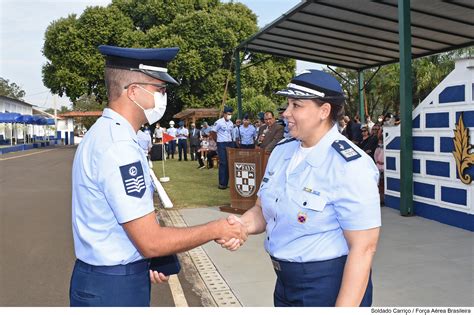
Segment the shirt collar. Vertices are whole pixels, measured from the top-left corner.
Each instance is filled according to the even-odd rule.
[[[137,135],[137,134],[130,123],[122,116],[111,108],[105,108],[103,112],[102,117],[108,118],[113,120],[120,125],[126,126],[124,127],[128,129],[128,130],[131,137],[135,142],[138,142]]]
[[[309,154],[307,158],[307,163],[314,167],[317,167],[321,165],[327,157],[328,153],[332,148],[331,143],[337,139],[340,134],[337,127],[336,123],[323,137],[313,149]]]

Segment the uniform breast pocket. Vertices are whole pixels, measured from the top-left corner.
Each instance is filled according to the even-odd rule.
[[[299,205],[297,206],[307,209],[311,211],[322,212],[327,202],[326,198],[322,196],[309,193],[305,192],[300,192],[302,193],[296,193],[292,199]]]
[[[309,228],[314,231],[318,231],[322,229],[327,219],[328,214],[324,210],[327,204],[327,200],[324,196],[320,196],[313,194],[305,192],[297,192],[291,197],[295,208],[291,210],[291,215],[295,216],[292,218],[293,226],[297,226],[299,228],[305,229]]]

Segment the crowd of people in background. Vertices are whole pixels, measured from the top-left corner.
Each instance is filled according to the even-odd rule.
[[[219,144],[242,149],[262,148],[270,153],[279,141],[290,137],[285,121],[282,117],[285,107],[280,107],[276,118],[273,111],[260,112],[253,123],[247,114],[241,119],[237,118],[233,124],[232,119],[232,111],[224,112],[221,122],[217,121],[212,127],[204,120],[198,128],[194,122],[190,124],[188,129],[183,121],[178,121],[178,128],[175,128],[175,122],[171,120],[167,129],[157,123],[152,136],[148,125],[144,125],[139,133],[139,142],[144,151],[150,153],[152,149],[152,143],[164,145],[164,150],[167,159],[174,159],[178,150],[178,161],[188,161],[188,153],[191,161],[197,161],[197,169],[212,169],[219,160],[218,150]],[[384,174],[383,126],[394,126],[400,123],[398,116],[389,113],[379,116],[376,122],[372,121],[371,117],[367,116],[363,124],[357,114],[352,119],[347,115],[338,122],[338,128],[341,133],[367,153],[374,161],[380,172],[379,188],[381,192],[381,200],[383,204]],[[163,137],[165,133],[173,139],[163,144]],[[226,134],[221,130],[223,126],[228,129]]]

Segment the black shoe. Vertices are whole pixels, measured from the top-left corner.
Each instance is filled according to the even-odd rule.
[[[220,185],[219,184],[218,189],[223,189],[221,190],[227,189],[227,186]]]

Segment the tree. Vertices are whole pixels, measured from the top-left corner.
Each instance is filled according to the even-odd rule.
[[[7,79],[0,77],[0,95],[20,100],[22,100],[25,95],[25,91],[19,86],[15,83],[11,82]]]
[[[389,112],[398,113],[400,106],[400,97],[399,82],[400,68],[398,63],[389,65],[383,66],[377,71],[377,69],[370,69],[364,70],[365,84],[365,90],[366,114],[373,116]],[[467,48],[445,53],[415,59],[412,64],[412,70],[413,94],[412,103],[414,108],[427,97],[430,92],[454,69],[454,60],[461,56],[468,55],[472,55],[474,48]],[[359,112],[359,98],[357,72],[353,70],[349,70],[341,68],[336,68],[335,71],[341,76],[340,81],[344,91],[348,97],[345,108],[346,113],[352,117]]]
[[[49,60],[43,69],[43,79],[45,84],[54,93],[68,96],[74,104],[81,95],[95,95],[99,103],[106,99],[103,77],[104,59],[97,50],[97,45],[104,44],[126,47],[179,47],[180,51],[177,57],[168,67],[171,75],[180,80],[182,85],[168,89],[168,109],[164,120],[170,119],[173,114],[185,108],[219,107],[222,102],[226,80],[230,79],[227,94],[230,103],[235,103],[235,75],[233,53],[238,44],[258,30],[255,14],[242,3],[222,3],[218,0],[189,0],[181,1],[159,0],[114,0],[108,7],[88,7],[79,18],[73,15],[53,22],[46,31],[43,53]],[[242,72],[242,84],[246,103],[252,104],[251,98],[263,96],[269,100],[268,106],[281,102],[272,93],[287,84],[294,72],[295,61],[271,56],[267,61],[260,54],[247,54],[246,63],[253,64],[252,68]]]
[[[66,113],[70,111],[68,107],[66,106],[61,106],[61,108],[56,110],[57,114],[61,114]],[[50,114],[54,115],[55,110],[52,108],[48,108],[45,110],[44,111]]]
[[[101,103],[97,101],[97,98],[93,95],[82,95],[73,105],[73,109],[76,111],[102,111],[106,105],[105,102]],[[76,118],[86,129],[90,129],[90,128],[96,121],[99,117],[79,117],[81,118]]]

